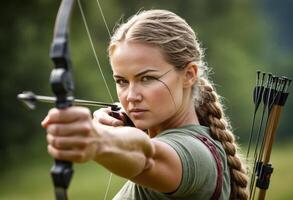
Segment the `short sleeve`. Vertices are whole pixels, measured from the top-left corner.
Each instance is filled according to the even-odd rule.
[[[215,184],[210,188],[212,194],[216,185],[217,170],[215,161],[209,149],[200,141],[193,135],[189,135],[184,133],[177,133],[170,132],[163,135],[156,137],[156,139],[169,145],[176,151],[181,160],[182,166],[182,177],[180,185],[174,193],[170,194],[170,196],[175,197],[186,197],[196,192],[200,193],[201,188],[208,182],[211,182]]]

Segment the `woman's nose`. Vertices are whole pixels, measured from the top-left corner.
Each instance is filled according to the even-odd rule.
[[[128,90],[127,97],[127,101],[132,102],[137,101],[141,101],[142,99],[142,95],[141,91],[142,92],[137,86],[138,85],[133,84],[130,84]]]

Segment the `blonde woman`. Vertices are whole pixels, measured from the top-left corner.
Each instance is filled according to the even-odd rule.
[[[184,19],[169,11],[163,10],[150,10],[140,12],[118,27],[110,42],[109,49],[109,55],[115,81],[117,93],[126,115],[131,119],[135,127],[124,126],[123,120],[111,117],[110,109],[101,109],[95,112],[93,119],[87,108],[79,107],[74,107],[64,110],[51,109],[42,124],[47,130],[48,151],[55,159],[83,162],[93,160],[110,171],[129,180],[113,199],[119,200],[160,199],[234,199],[243,200],[248,198],[247,185],[248,180],[243,163],[238,156],[234,136],[230,129],[229,123],[225,117],[218,95],[209,80],[202,50],[194,32]]]

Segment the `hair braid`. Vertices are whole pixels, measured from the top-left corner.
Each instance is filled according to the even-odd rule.
[[[234,135],[231,131],[231,128],[229,122],[225,116],[224,113],[222,104],[220,102],[220,97],[213,88],[212,84],[208,80],[204,78],[199,78],[199,91],[201,98],[201,100],[196,107],[196,111],[198,115],[199,120],[202,125],[210,127],[211,131],[211,137],[216,140],[220,141],[227,155],[228,164],[230,169],[231,181],[231,194],[230,199],[245,200],[248,198],[248,189],[247,191],[248,178],[246,173],[245,168],[242,163],[240,158],[237,153],[237,146]]]

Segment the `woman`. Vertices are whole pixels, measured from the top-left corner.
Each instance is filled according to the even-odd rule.
[[[207,76],[207,68],[203,60],[204,55],[193,30],[183,19],[171,12],[163,10],[151,10],[138,13],[118,28],[112,38],[109,48],[109,55],[118,96],[126,115],[131,119],[135,127],[124,126],[123,113],[119,119],[113,118],[110,109],[101,109],[95,112],[93,121],[88,109],[80,107],[74,107],[64,110],[51,109],[42,124],[47,130],[48,151],[54,158],[76,162],[84,162],[93,160],[102,165],[112,172],[129,180],[113,199],[244,199],[248,199],[247,184],[247,178],[244,165],[238,156],[234,136],[230,129],[229,123],[225,117],[219,98]]]

